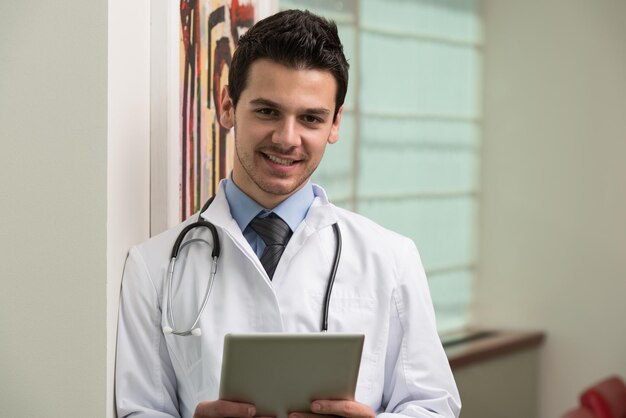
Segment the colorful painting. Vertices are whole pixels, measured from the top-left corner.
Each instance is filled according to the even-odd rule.
[[[258,11],[260,1],[228,0],[180,0],[180,93],[181,201],[180,212],[182,221],[199,210],[205,201],[216,192],[219,181],[228,175],[232,167],[233,143],[232,132],[221,127],[219,123],[221,90],[227,82],[231,58],[239,37],[259,19],[268,14],[271,10]]]

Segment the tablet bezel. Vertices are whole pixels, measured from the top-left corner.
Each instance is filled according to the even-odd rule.
[[[256,404],[256,416],[274,416],[278,418],[286,418],[289,412],[309,412],[311,401],[318,399],[354,399],[364,340],[364,334],[326,333],[254,333],[252,334],[227,334],[224,339],[224,347],[219,396],[220,399]]]

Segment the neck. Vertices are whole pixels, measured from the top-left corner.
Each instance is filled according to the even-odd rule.
[[[246,187],[246,182],[240,180],[238,175],[233,171],[231,179],[238,188],[249,197],[265,209],[272,210],[291,196],[303,187],[305,183],[288,194],[275,194],[262,190],[258,187]]]

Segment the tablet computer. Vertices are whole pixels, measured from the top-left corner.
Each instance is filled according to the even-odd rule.
[[[312,401],[318,399],[354,399],[364,339],[363,334],[317,333],[288,334],[284,333],[258,333],[256,334],[229,334],[225,335],[219,398],[225,400],[251,403],[256,405],[256,416],[274,416],[278,418],[286,418],[289,412],[308,412]]]

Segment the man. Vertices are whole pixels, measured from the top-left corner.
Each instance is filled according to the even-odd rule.
[[[235,160],[231,177],[222,181],[213,202],[199,216],[215,225],[222,250],[210,297],[197,325],[201,336],[180,336],[162,331],[171,325],[167,306],[182,328],[193,322],[210,278],[211,234],[204,228],[196,228],[185,240],[196,238],[210,243],[196,242],[180,251],[171,298],[177,302],[169,304],[166,287],[170,252],[179,233],[198,216],[130,250],[124,274],[120,315],[116,383],[118,417],[251,417],[257,415],[254,405],[217,400],[224,334],[231,332],[319,332],[325,291],[333,261],[336,240],[332,224],[340,228],[344,248],[332,292],[328,325],[332,332],[365,333],[365,341],[355,401],[315,400],[309,410],[291,414],[291,418],[326,415],[363,418],[388,413],[419,417],[458,417],[460,401],[447,360],[437,336],[433,310],[424,273],[415,245],[408,239],[387,230],[362,217],[329,204],[323,189],[309,181],[328,145],[337,142],[348,78],[348,69],[335,24],[307,12],[284,11],[257,23],[242,38],[232,60],[228,84],[221,96],[221,125],[235,131]],[[280,224],[288,239],[286,246],[266,241],[263,223]]]

